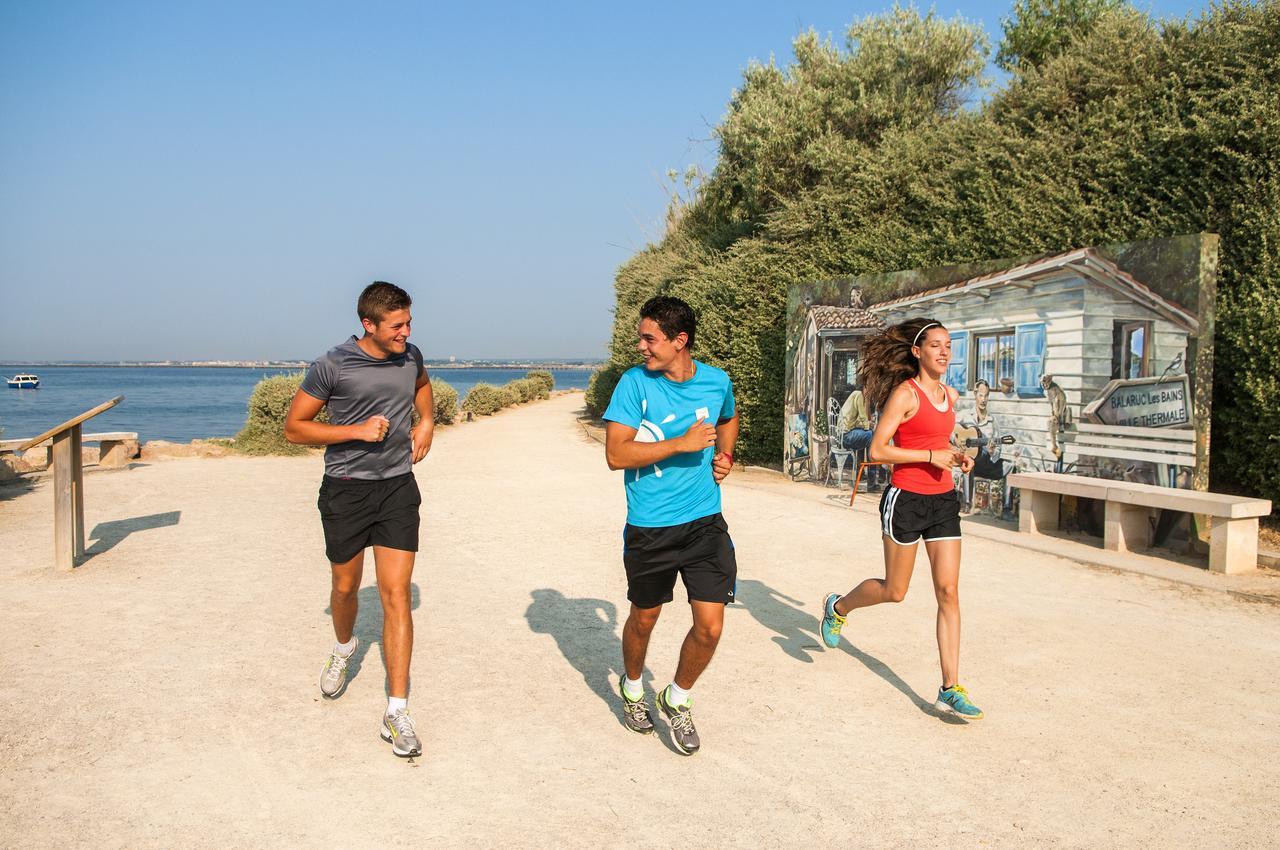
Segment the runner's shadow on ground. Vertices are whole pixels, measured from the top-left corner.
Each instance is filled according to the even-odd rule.
[[[88,538],[94,542],[86,547],[85,560],[104,553],[115,547],[132,533],[173,526],[179,523],[181,515],[180,511],[169,512],[100,523],[89,533]]]
[[[819,620],[816,615],[804,609],[801,601],[780,592],[757,580],[743,579],[738,582],[735,598],[759,623],[777,634],[772,639],[786,654],[802,662],[813,663],[815,653],[826,651],[821,641]],[[855,647],[846,636],[842,638],[839,648],[904,695],[922,712],[948,722],[964,724],[965,721],[939,714],[930,703],[920,696],[888,666],[873,656]]]
[[[531,591],[533,600],[525,614],[532,632],[551,635],[565,659],[581,674],[586,685],[612,712],[620,725],[625,725],[620,696],[617,691],[618,681],[623,672],[621,638],[616,606],[612,602],[593,598],[567,598],[559,590],[544,588]],[[648,696],[653,690],[651,672],[646,668],[642,677],[651,711],[657,717],[653,699]],[[674,751],[673,745],[662,735],[665,746]]]
[[[382,633],[385,620],[379,593],[376,584],[362,587],[358,594],[358,602],[359,610],[354,631],[360,642],[348,665],[348,681],[352,681],[359,673],[366,655],[373,644],[378,643],[384,671],[386,667],[385,653],[382,646]],[[415,581],[410,583],[411,611],[416,611],[420,604],[420,591]],[[326,605],[325,614],[332,617],[332,608]],[[384,690],[388,687],[384,677]]]

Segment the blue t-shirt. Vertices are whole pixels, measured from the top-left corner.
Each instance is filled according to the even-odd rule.
[[[687,382],[670,381],[663,373],[649,371],[639,366],[629,369],[619,380],[603,418],[637,430],[636,442],[658,442],[683,435],[700,417],[713,425],[733,418],[735,411],[732,383],[724,371],[694,360],[695,374]],[[711,467],[715,447],[708,447],[700,452],[677,454],[653,466],[623,470],[628,508],[627,521],[631,526],[664,527],[683,524],[721,511],[720,487],[714,480]]]

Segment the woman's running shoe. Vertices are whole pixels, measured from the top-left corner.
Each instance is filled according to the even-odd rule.
[[[958,684],[948,689],[940,689],[934,707],[939,711],[952,714],[968,720],[983,719],[984,713],[971,702],[965,689]]]
[[[823,603],[823,615],[821,623],[821,635],[826,646],[832,648],[838,647],[841,630],[846,621],[846,617],[839,615],[835,610],[834,605],[841,595],[837,593],[831,593],[826,596]]]

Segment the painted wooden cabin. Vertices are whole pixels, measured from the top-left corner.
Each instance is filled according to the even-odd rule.
[[[1082,409],[1113,379],[1185,374],[1188,361],[1188,339],[1198,332],[1198,320],[1191,310],[1165,298],[1087,247],[942,287],[871,305],[868,309],[891,325],[920,315],[934,318],[949,329],[954,353],[946,382],[962,392],[957,414],[963,419],[974,411],[974,389],[980,378],[989,385],[988,413],[998,434],[1012,434],[1018,441],[1003,454],[1023,471],[1056,471],[1059,461],[1052,448],[1050,394],[1054,385],[1061,388],[1072,421],[1079,421]],[[1152,476],[1131,464],[1082,459],[1079,473],[1141,480]]]

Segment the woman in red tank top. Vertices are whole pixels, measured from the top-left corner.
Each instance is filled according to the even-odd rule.
[[[960,631],[958,584],[961,552],[959,506],[952,475],[954,467],[968,471],[973,461],[951,445],[958,392],[942,383],[952,354],[948,330],[932,319],[916,319],[889,328],[866,342],[859,374],[869,409],[881,411],[870,447],[871,460],[893,464],[892,480],[881,499],[880,517],[885,563],[885,578],[867,578],[844,596],[833,592],[824,599],[821,629],[825,644],[836,647],[849,612],[885,602],[900,602],[906,596],[920,539],[925,541],[938,606],[937,633],[942,681],[934,706],[940,711],[971,720],[984,717],[958,682]]]

